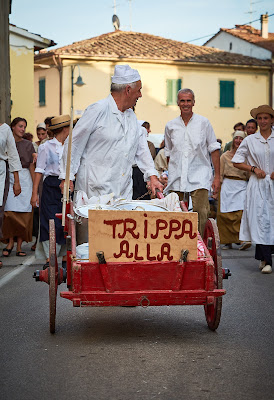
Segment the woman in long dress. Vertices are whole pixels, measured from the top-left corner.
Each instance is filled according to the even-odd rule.
[[[274,120],[274,111],[269,105],[262,105],[251,110],[251,116],[257,120],[259,128],[258,132],[247,137],[241,144],[232,160],[236,168],[251,173],[248,184],[246,194],[246,200],[240,230],[240,239],[244,241],[251,241],[256,243],[255,259],[260,261],[259,267],[262,273],[267,274],[272,273],[272,258],[271,254],[274,246],[274,131],[272,127]]]
[[[18,196],[21,192],[21,188],[19,180],[19,176],[18,171],[22,170],[21,164],[17,150],[12,132],[10,128],[7,124],[0,124],[0,239],[2,239],[2,230],[4,214],[4,209],[6,202],[8,194],[9,188],[9,172],[13,173],[14,177],[13,192],[14,196]],[[0,269],[2,266],[2,261],[0,261]]]
[[[221,187],[217,215],[217,223],[219,231],[221,244],[225,244],[221,249],[232,249],[232,243],[239,243],[239,236],[240,226],[244,205],[248,174],[246,171],[242,171],[234,167],[231,161],[241,143],[245,137],[245,133],[242,131],[235,131],[233,137],[231,150],[223,153],[220,159],[220,165]],[[251,246],[251,242],[244,242],[240,248],[245,249]]]
[[[23,138],[27,124],[27,122],[24,118],[18,117],[11,122],[11,127],[15,142],[22,166],[22,170],[18,172],[21,186],[21,195],[15,196],[12,189],[14,184],[14,176],[10,173],[10,188],[4,211],[3,236],[3,239],[8,241],[6,248],[3,251],[3,256],[8,257],[13,249],[15,240],[17,243],[16,255],[21,257],[27,255],[22,250],[21,246],[23,241],[30,242],[32,239],[32,206],[30,205],[30,201],[32,190],[32,185],[34,174],[33,153],[35,152],[31,142]]]

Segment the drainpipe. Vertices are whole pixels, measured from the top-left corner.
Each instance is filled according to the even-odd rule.
[[[272,108],[273,106],[273,81],[274,65],[274,53],[272,53],[271,67],[270,69],[269,86],[269,104]]]
[[[54,54],[53,56],[53,60],[58,70],[59,74],[59,115],[62,115],[62,89],[63,83],[62,85],[63,79],[62,80],[63,73],[63,68],[62,61],[59,55],[58,56],[58,60],[56,60],[56,56]]]

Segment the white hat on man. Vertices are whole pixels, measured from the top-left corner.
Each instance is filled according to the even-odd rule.
[[[127,64],[125,65],[116,65],[115,67],[114,74],[111,79],[112,83],[121,84],[127,84],[136,82],[140,80],[141,80],[141,78],[137,70],[133,69],[128,65]]]

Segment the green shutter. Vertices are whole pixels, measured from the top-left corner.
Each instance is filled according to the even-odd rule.
[[[166,83],[167,93],[167,99],[166,101],[167,105],[171,105],[172,103],[172,81],[171,79],[167,79]]]
[[[180,89],[181,89],[182,81],[181,79],[167,79],[166,83],[167,93],[167,97],[166,104],[169,105],[176,105],[177,103],[177,94]]]
[[[233,108],[235,104],[234,99],[234,88],[235,84],[234,81],[220,81],[220,107],[228,107]]]
[[[180,89],[181,91],[182,80],[181,79],[177,79],[177,83],[176,98],[176,105],[177,103],[177,94]]]
[[[39,106],[45,106],[46,102],[45,101],[45,78],[40,78],[39,81]]]

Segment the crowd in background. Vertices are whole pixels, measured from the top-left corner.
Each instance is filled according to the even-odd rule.
[[[23,243],[32,242],[33,237],[35,237],[35,242],[31,249],[35,250],[37,241],[39,234],[39,208],[33,208],[31,204],[31,199],[36,166],[38,149],[41,144],[53,137],[52,133],[48,128],[50,124],[51,118],[46,118],[44,122],[37,125],[36,133],[39,141],[33,142],[33,133],[26,132],[27,122],[25,118],[18,117],[12,120],[10,127],[5,123],[0,125],[0,171],[1,179],[0,196],[1,200],[0,215],[0,239],[6,244],[2,251],[3,257],[9,257],[16,245],[16,256],[21,257],[25,257],[26,253],[22,248]],[[2,265],[2,261],[0,261],[0,268]]]
[[[2,252],[3,257],[8,257],[16,245],[16,256],[21,257],[27,256],[22,247],[22,243],[31,241],[36,238],[30,250],[35,251],[41,232],[38,226],[47,224],[48,214],[40,215],[41,202],[43,187],[43,181],[42,176],[47,178],[46,185],[49,181],[49,174],[44,176],[47,167],[46,162],[42,169],[36,164],[40,146],[51,140],[55,141],[58,134],[63,137],[58,141],[61,147],[68,133],[59,130],[49,129],[53,117],[46,118],[44,122],[38,124],[36,130],[38,140],[33,143],[33,133],[26,132],[27,122],[24,118],[17,117],[13,120],[10,127],[6,124],[0,125],[0,158],[3,163],[3,169],[0,164],[0,176],[3,183],[0,195],[3,200],[0,206],[0,229],[1,239],[6,245]],[[240,122],[233,125],[232,140],[224,145],[224,149],[220,148],[220,157],[221,189],[217,198],[211,195],[209,199],[211,206],[211,217],[216,218],[220,235],[220,240],[223,250],[232,248],[235,243],[239,250],[245,250],[251,246],[251,241],[239,241],[239,234],[245,199],[247,184],[251,174],[249,171],[236,168],[232,160],[244,138],[257,132],[258,126],[256,119],[250,119],[244,124]],[[157,150],[153,143],[148,141],[149,148],[162,184],[166,187],[168,182],[168,163],[165,154],[165,144],[164,139]],[[143,174],[137,166],[133,165],[133,199],[151,199]],[[150,130],[150,124],[146,121],[138,121],[148,136]],[[61,192],[59,193],[59,181],[55,180],[54,185],[58,192],[55,196],[61,204]],[[49,146],[45,146],[41,154],[48,150],[47,157],[52,157]],[[45,250],[46,258],[46,267],[48,264],[48,251]],[[41,176],[35,180],[35,171]],[[68,128],[69,120],[63,128]],[[53,187],[48,187],[47,192],[51,191]],[[216,140],[222,145],[221,139]],[[46,209],[45,201],[42,207]]]

